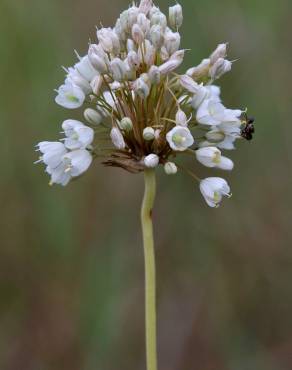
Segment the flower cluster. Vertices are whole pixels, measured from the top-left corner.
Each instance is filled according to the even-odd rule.
[[[46,171],[51,177],[51,183],[66,185],[71,178],[79,176],[85,172],[95,158],[102,158],[103,164],[122,168],[134,173],[162,165],[166,174],[171,175],[185,169],[174,162],[179,154],[192,154],[203,166],[228,170],[233,169],[233,162],[222,155],[221,150],[234,149],[235,140],[242,138],[242,133],[248,121],[245,111],[228,109],[221,103],[220,88],[213,83],[232,68],[232,62],[226,59],[227,44],[220,44],[212,54],[197,66],[189,69],[183,74],[176,74],[177,68],[182,64],[186,50],[180,48],[181,38],[179,29],[183,21],[182,7],[178,4],[170,7],[168,17],[149,0],[142,0],[138,6],[134,4],[122,13],[113,28],[97,28],[97,44],[90,44],[87,55],[81,57],[77,54],[79,60],[74,66],[67,69],[65,83],[57,90],[56,103],[71,110],[83,107],[86,124],[75,120],[67,120],[61,126],[65,137],[58,142],[42,142],[38,144],[38,149],[41,153],[40,161],[46,164]],[[209,206],[217,207],[224,196],[230,196],[230,189],[226,181],[218,177],[211,177],[201,180],[191,171],[186,172],[199,179],[201,192]]]

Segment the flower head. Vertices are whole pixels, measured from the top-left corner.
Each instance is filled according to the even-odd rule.
[[[227,58],[227,43],[222,43],[206,58],[180,75],[176,71],[183,63],[186,51],[181,48],[181,37],[179,30],[183,22],[183,7],[178,3],[170,7],[168,17],[155,6],[152,0],[141,0],[140,4],[134,4],[121,13],[113,27],[102,27],[96,30],[96,42],[90,44],[87,55],[81,57],[77,54],[78,60],[73,66],[66,69],[65,82],[57,89],[56,103],[67,109],[82,108],[87,124],[71,119],[62,123],[64,137],[58,142],[42,142],[37,146],[42,155],[40,159],[46,166],[47,173],[51,175],[51,183],[66,185],[72,177],[77,177],[88,169],[93,159],[101,158],[104,166],[119,167],[132,173],[136,173],[162,165],[166,174],[173,174],[177,172],[178,167],[174,162],[177,156],[185,153],[193,155],[202,165],[228,170],[233,169],[233,162],[222,155],[220,149],[234,149],[236,140],[243,137],[244,128],[247,123],[246,113],[239,109],[228,109],[221,103],[221,89],[213,83],[232,68],[232,64]],[[223,179],[210,178],[201,181],[200,188],[209,205],[218,205],[223,195],[229,193]]]

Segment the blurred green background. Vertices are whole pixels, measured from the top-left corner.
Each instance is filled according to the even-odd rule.
[[[36,157],[33,146],[40,140],[57,138],[62,120],[76,117],[76,113],[66,111],[54,104],[54,89],[60,85],[64,76],[60,66],[74,64],[73,48],[85,54],[89,37],[94,40],[94,26],[101,22],[109,27],[128,4],[126,0],[0,0],[0,75],[1,179],[0,322],[0,370],[145,370],[144,357],[143,258],[139,220],[139,211],[143,188],[143,175],[130,175],[118,169],[106,169],[96,164],[83,178],[63,189],[57,186],[50,188],[42,166],[32,165]],[[227,178],[235,195],[218,210],[208,209],[195,184],[182,174],[170,178],[159,173],[155,220],[158,285],[159,370],[292,370],[292,197],[291,156],[292,121],[292,0],[180,0],[184,8],[183,46],[191,49],[184,67],[196,65],[214,49],[219,42],[230,41],[230,59],[240,59],[234,65],[233,71],[221,80],[224,102],[228,107],[249,107],[249,114],[256,116],[256,135],[252,143],[240,142],[231,155],[237,166]],[[162,10],[167,10],[168,2],[160,0]],[[201,175],[215,174],[200,167]]]

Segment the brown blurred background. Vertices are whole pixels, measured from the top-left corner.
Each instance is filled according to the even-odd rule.
[[[54,89],[62,82],[64,74],[59,66],[74,64],[73,48],[85,54],[89,37],[94,38],[94,26],[101,22],[109,27],[128,4],[126,0],[0,0],[0,63],[1,191],[0,310],[0,370],[144,370],[143,258],[139,220],[139,210],[143,188],[142,175],[130,175],[117,169],[105,169],[96,164],[83,178],[65,188],[47,186],[48,179],[41,166],[32,165],[36,157],[33,146],[40,140],[57,138],[60,124],[66,118],[78,117],[75,112],[68,112],[54,104]],[[185,66],[194,66],[210,53],[219,42],[230,41],[230,58],[237,59],[232,72],[221,80],[224,102],[231,107],[249,107],[249,113],[256,117],[256,134],[253,142],[239,142],[238,149],[230,154],[237,166],[227,178],[235,195],[218,210],[208,209],[195,184],[182,174],[170,178],[159,173],[155,221],[158,280],[159,357],[160,370],[292,370],[292,215],[291,140],[292,92],[292,0],[180,0],[184,8],[183,46],[192,50],[188,55]],[[165,12],[169,4],[162,0],[158,3]],[[215,173],[198,167],[202,175]]]

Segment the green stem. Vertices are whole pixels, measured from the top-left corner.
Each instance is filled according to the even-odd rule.
[[[155,266],[155,260],[153,234],[152,213],[156,190],[156,185],[155,170],[151,169],[146,169],[144,173],[145,187],[144,199],[143,200],[141,212],[141,219],[143,234],[144,253],[145,263],[145,305],[146,327],[146,348],[147,370],[157,370],[157,359],[156,336],[156,289]]]

